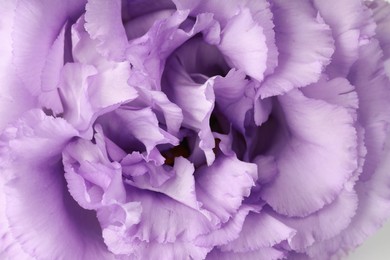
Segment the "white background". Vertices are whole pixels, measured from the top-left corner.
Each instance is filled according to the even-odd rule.
[[[372,237],[368,238],[362,246],[358,248],[347,257],[347,260],[390,260],[390,222],[388,222],[375,234]]]

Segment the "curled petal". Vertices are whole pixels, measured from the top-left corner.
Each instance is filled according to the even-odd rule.
[[[208,167],[202,167],[197,170],[196,175],[196,192],[198,199],[203,205],[204,208],[218,216],[222,223],[226,222],[235,214],[242,204],[242,200],[250,194],[250,190],[257,178],[257,168],[255,164],[243,162],[234,157],[227,157],[220,155],[212,165]]]
[[[284,113],[284,118],[287,129],[285,134],[289,139],[285,145],[279,152],[274,152],[279,172],[273,182],[266,185],[262,192],[262,197],[278,213],[289,216],[306,216],[320,209],[334,200],[338,195],[347,181],[353,174],[357,168],[357,136],[353,119],[346,109],[318,100],[308,99],[297,90],[279,97],[281,107]],[[323,122],[332,122],[325,126]],[[302,185],[302,183],[310,183],[310,185]],[[326,162],[326,167],[322,166]]]
[[[240,260],[244,259],[251,260],[272,260],[285,259],[286,257],[286,253],[282,251],[272,248],[261,248],[261,249],[249,252],[238,253],[234,253],[229,251],[223,251],[216,248],[215,248],[207,255],[206,260],[215,260],[219,259],[234,260]]]
[[[249,9],[244,9],[238,14],[229,20],[229,21],[222,31],[221,41],[218,47],[225,56],[228,62],[231,66],[242,70],[249,76],[259,81],[263,81],[267,60],[267,53],[268,49],[266,45],[266,39],[262,29],[253,19]]]
[[[239,234],[238,238],[225,245],[219,248],[223,251],[231,251],[235,253],[251,252],[252,251],[261,250],[264,248],[269,248],[283,241],[289,241],[296,233],[296,231],[282,222],[278,220],[265,211],[261,210],[259,213],[251,212],[246,218],[240,234]]]
[[[125,57],[125,53],[128,43],[124,27],[122,23],[121,14],[121,0],[89,0],[86,6],[85,18],[86,22],[85,27],[91,38],[98,41],[98,45],[97,46],[98,50],[101,54],[109,59],[117,61],[123,61]]]
[[[14,27],[12,36],[13,40],[13,61],[20,77],[28,90],[34,95],[40,94],[42,81],[41,77],[43,68],[44,68],[47,56],[53,43],[59,34],[63,26],[68,20],[79,16],[83,10],[85,2],[76,0],[66,1],[57,0],[53,1],[46,1],[34,0],[32,1],[22,0],[17,3]]]
[[[22,81],[17,75],[17,70],[12,64],[12,57],[14,49],[12,46],[12,36],[13,28],[15,27],[14,22],[15,19],[17,2],[15,1],[4,1],[1,6],[0,10],[1,24],[0,37],[1,41],[0,48],[0,82],[1,86],[0,91],[0,130],[4,129],[8,123],[17,118],[26,111],[36,106],[36,100],[25,87]]]
[[[308,0],[302,0],[291,2],[278,0],[273,2],[274,4],[273,9],[276,37],[276,42],[279,52],[279,63],[273,74],[266,78],[260,87],[258,94],[263,98],[284,93],[294,88],[302,87],[315,82],[318,80],[324,67],[329,64],[334,48],[331,32],[328,26],[318,19],[317,12]]]
[[[14,137],[8,137],[8,145],[2,148],[8,149],[7,153],[1,154],[2,172],[10,174],[11,178],[7,184],[6,193],[6,203],[13,207],[6,207],[9,224],[9,230],[17,240],[24,250],[34,257],[47,258],[89,258],[104,257],[111,260],[112,255],[108,252],[101,238],[101,231],[94,214],[79,207],[69,194],[65,183],[61,161],[61,152],[73,136],[77,136],[77,131],[64,120],[45,116],[42,112],[35,110],[30,112],[13,126]],[[5,159],[6,155],[11,157]]]
[[[317,9],[324,20],[330,27],[335,40],[335,51],[332,57],[332,61],[327,68],[327,72],[332,77],[336,77],[338,76],[345,77],[348,73],[352,65],[359,57],[359,46],[366,43],[368,39],[374,35],[375,28],[375,24],[373,21],[371,12],[365,6],[362,1],[356,1],[352,0],[342,1],[333,0],[325,2],[319,0],[315,0],[314,4]]]

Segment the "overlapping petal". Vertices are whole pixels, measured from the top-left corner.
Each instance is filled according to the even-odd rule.
[[[303,87],[318,80],[324,67],[329,64],[332,55],[334,50],[333,40],[330,28],[319,19],[315,10],[309,1],[303,0],[291,2],[281,1],[273,1],[273,10],[276,36],[276,43],[279,53],[279,59],[278,66],[273,73],[266,78],[259,90],[259,95],[263,98],[281,94],[298,87]]]
[[[279,173],[273,182],[268,184],[262,191],[262,197],[278,213],[289,216],[306,216],[313,213],[334,200],[338,195],[347,181],[353,174],[357,168],[357,136],[352,116],[344,108],[332,105],[325,102],[304,97],[297,89],[279,97],[280,104],[285,122],[285,134],[288,139],[284,147],[275,155]],[[327,162],[327,167],[323,167],[323,162]],[[310,183],[310,185],[300,185],[303,183]],[[330,122],[325,126],[323,122]]]
[[[77,131],[64,120],[48,117],[38,110],[34,110],[21,119],[14,125],[9,127],[7,133],[14,133],[6,138],[6,142],[1,149],[6,149],[6,153],[2,153],[2,172],[11,175],[6,187],[6,212],[10,228],[8,230],[23,249],[33,257],[52,258],[86,258],[103,256],[109,259],[111,257],[101,239],[101,231],[94,214],[81,208],[70,196],[67,190],[64,178],[62,176],[61,152],[66,144],[70,141],[72,137],[78,135]],[[52,203],[54,199],[58,203]],[[69,250],[70,246],[74,250]]]

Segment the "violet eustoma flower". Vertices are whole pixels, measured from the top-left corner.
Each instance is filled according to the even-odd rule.
[[[377,230],[390,215],[390,36],[390,6],[383,1],[331,0],[206,0],[4,0],[0,7],[0,258],[5,259],[276,259],[339,259]]]

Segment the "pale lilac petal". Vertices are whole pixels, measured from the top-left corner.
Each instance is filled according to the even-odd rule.
[[[274,157],[272,156],[257,156],[254,160],[253,162],[257,165],[258,169],[258,180],[257,180],[259,184],[263,184],[267,183],[271,181],[276,177],[279,172],[278,173],[278,168]]]
[[[89,77],[97,73],[96,69],[92,66],[88,65],[84,65],[77,63],[67,63],[63,68],[61,72],[61,76],[59,84],[59,89],[64,109],[64,118],[77,129],[83,132],[88,130],[91,124],[92,117],[94,112],[90,102],[89,101],[88,91],[89,81]]]
[[[263,32],[265,36],[265,38],[267,49],[267,61],[266,70],[264,74],[266,75],[273,74],[274,70],[278,64],[278,50],[276,46],[275,39],[274,23],[273,21],[274,17],[271,9],[271,5],[268,0],[262,0],[256,1],[246,0],[246,7],[251,11],[252,15],[254,21],[263,28]]]
[[[371,16],[371,12],[367,9],[362,1],[349,0],[345,1],[340,1],[334,0],[323,2],[325,1],[315,0],[314,4],[317,9],[324,20],[330,27],[335,40],[335,51],[332,57],[332,62],[327,68],[327,72],[333,77],[341,76],[345,77],[352,65],[359,57],[359,46],[365,43],[368,39],[374,35],[375,25]]]
[[[217,229],[207,234],[198,236],[195,241],[196,245],[204,247],[213,247],[226,244],[237,239],[242,231],[244,222],[248,218],[246,218],[250,211],[259,210],[259,207],[255,207],[246,205],[243,205],[233,217],[227,222],[222,225]]]
[[[6,208],[7,208],[6,201],[5,185],[7,181],[4,171],[0,176],[0,206],[2,210],[0,212],[0,259],[9,259],[10,257],[16,259],[27,260],[31,259],[32,256],[26,253],[10,231],[9,220],[8,222]]]
[[[365,133],[365,143],[367,150],[366,162],[363,169],[361,180],[367,180],[375,171],[375,169],[379,162],[383,152],[387,134],[390,128],[390,114],[386,108],[390,108],[390,81],[383,68],[383,53],[377,41],[373,40],[370,44],[366,45],[359,50],[360,56],[359,62],[355,63],[349,76],[349,79],[356,88],[359,100],[359,107],[358,114],[360,124],[364,127]]]
[[[72,0],[68,1],[57,0],[53,1],[27,0],[20,0],[17,5],[15,15],[14,29],[12,34],[13,42],[13,61],[20,77],[26,87],[32,94],[36,95],[40,93],[42,81],[40,76],[45,65],[46,59],[51,47],[67,20],[77,17],[82,13],[85,1]]]
[[[17,118],[24,112],[36,106],[36,100],[31,96],[29,91],[23,87],[23,83],[19,77],[17,76],[16,69],[12,64],[13,47],[12,46],[12,37],[11,37],[14,26],[14,16],[16,12],[17,1],[3,1],[0,10],[0,37],[1,41],[0,48],[0,82],[1,86],[0,91],[0,130],[4,129],[6,125],[16,118]]]
[[[173,135],[177,136],[181,127],[183,120],[183,116],[182,109],[174,103],[170,101],[165,93],[160,91],[156,91],[140,88],[139,87],[138,91],[140,95],[140,98],[154,110],[158,118],[160,123],[163,122],[166,124],[167,132]]]
[[[248,80],[245,79],[246,75],[241,71],[232,70],[224,77],[216,77],[214,81],[213,90],[214,88],[216,102],[220,110],[233,125],[237,129],[241,130],[241,133],[245,133],[245,124],[246,116],[247,112],[253,108],[254,104],[253,98],[255,91],[253,87]]]
[[[346,228],[347,228],[355,214],[358,204],[358,198],[356,192],[354,191],[343,190],[334,202],[333,202],[317,212],[304,218],[292,218],[280,216],[273,214],[274,217],[286,225],[296,230],[296,234],[289,240],[289,244],[293,250],[300,252],[304,252],[305,249],[315,243],[320,243],[337,235]]]
[[[161,77],[164,69],[164,63],[169,56],[175,50],[196,34],[200,32],[204,33],[206,38],[214,42],[218,41],[218,34],[214,32],[218,29],[218,25],[214,19],[212,14],[208,13],[201,14],[197,16],[195,22],[188,18],[188,10],[178,10],[166,19],[156,21],[147,34],[130,42],[130,46],[127,51],[127,58],[134,66],[134,72],[131,79],[131,84],[139,86],[146,86],[151,89],[160,90]],[[146,72],[149,77],[144,77]]]
[[[229,251],[237,253],[242,252],[249,252],[271,247],[285,240],[289,240],[297,233],[294,229],[288,226],[271,215],[263,210],[258,213],[254,212],[249,213],[249,214],[246,218],[240,234],[239,234],[238,238],[225,245],[224,245],[219,248],[223,251]]]
[[[273,182],[266,185],[262,192],[262,198],[276,211],[281,214],[291,216],[307,216],[333,201],[343,188],[344,184],[353,174],[357,168],[357,135],[353,123],[353,119],[346,109],[318,100],[306,98],[297,90],[279,97],[280,105],[283,111],[285,123],[288,128],[285,133],[289,139],[283,148],[275,155],[278,167],[279,173]],[[309,185],[300,185],[305,182]],[[329,122],[325,126],[323,122]],[[326,167],[323,166],[326,161]]]
[[[136,241],[156,242],[160,243],[187,242],[192,241],[198,236],[210,232],[213,228],[213,227],[207,217],[198,211],[173,200],[166,196],[153,192],[140,190],[136,188],[128,188],[128,201],[141,201],[142,209],[142,214],[140,223],[131,228],[132,232],[132,239]]]
[[[277,0],[273,2],[273,9],[276,37],[276,42],[279,52],[279,61],[278,66],[273,74],[266,78],[259,90],[259,94],[262,98],[282,94],[294,88],[302,87],[315,82],[318,80],[324,67],[329,64],[332,55],[334,50],[333,41],[329,27],[318,19],[316,11],[308,0],[288,1]]]
[[[214,108],[215,95],[213,90],[214,78],[209,79],[205,83],[201,85],[194,82],[181,65],[179,59],[174,59],[166,65],[169,70],[166,76],[166,81],[165,85],[168,92],[168,97],[181,108],[184,116],[182,126],[192,129],[198,133],[200,140],[199,146],[205,153],[209,166],[213,161],[215,156],[212,150],[215,145],[214,139],[212,135],[209,123],[211,114]]]
[[[134,109],[130,107],[123,107],[116,110],[111,114],[106,114],[109,116],[103,120],[111,120],[109,121],[105,121],[106,125],[108,122],[110,125],[109,127],[118,127],[115,134],[124,138],[130,139],[130,136],[125,136],[130,134],[140,141],[144,146],[147,152],[148,156],[151,156],[157,145],[167,143],[177,145],[179,142],[177,138],[171,135],[159,127],[159,123],[156,116],[153,112],[149,107],[138,109]],[[116,121],[115,126],[112,121]],[[127,131],[123,131],[124,127]]]
[[[124,26],[123,27],[121,16],[121,0],[89,0],[86,6],[85,18],[86,22],[85,27],[91,38],[98,41],[97,49],[103,56],[116,61],[123,61],[125,57],[125,54],[128,43]]]
[[[376,23],[377,27],[375,28],[375,32],[376,32],[375,36],[378,40],[384,53],[386,59],[390,59],[390,36],[389,38],[390,32],[390,5],[384,1],[373,1],[370,6],[370,4],[367,5],[373,10],[373,17]]]
[[[127,183],[138,188],[158,192],[167,196],[194,209],[199,210],[199,206],[195,194],[194,168],[193,164],[184,158],[180,157],[176,158],[173,167],[170,172],[161,167],[154,165],[151,163],[146,162],[145,158],[138,156],[142,161],[137,160],[137,158],[133,158],[138,154],[133,153],[124,158],[121,163],[125,175],[131,176],[131,180],[126,180]]]
[[[142,243],[142,249],[139,249],[140,253],[138,254],[141,259],[205,259],[207,254],[211,249],[211,248],[198,247],[191,242],[186,242],[164,243],[159,243],[152,242],[148,243]]]
[[[67,28],[68,24],[66,23],[61,30],[61,31],[51,47],[48,53],[46,61],[42,71],[42,75],[41,80],[42,80],[41,91],[39,98],[40,104],[41,106],[51,110],[54,114],[58,114],[63,113],[63,109],[58,91],[58,86],[60,79],[62,67],[64,66],[65,40],[65,32]]]
[[[226,60],[231,66],[244,71],[249,76],[259,81],[262,81],[264,77],[264,73],[266,69],[267,55],[267,47],[263,30],[253,19],[249,9],[243,9],[240,13],[233,17],[229,21],[222,31],[221,41],[218,47],[225,56]]]
[[[103,138],[99,132],[94,136],[98,144],[94,144],[88,140],[80,139],[69,144],[63,152],[63,161],[65,172],[65,177],[68,184],[68,188],[70,193],[73,197],[83,208],[90,209],[95,209],[102,205],[108,204],[112,201],[125,202],[126,194],[122,182],[122,174],[120,165],[116,162],[110,162],[107,155]]]
[[[9,159],[2,157],[2,163],[7,162],[6,166],[2,165],[3,171],[7,172],[12,175],[12,179],[8,182],[6,190],[6,198],[7,204],[13,207],[7,207],[7,214],[11,232],[23,249],[34,257],[47,258],[91,258],[102,257],[111,258],[101,238],[101,231],[96,218],[92,212],[86,211],[79,207],[69,194],[63,176],[63,170],[61,162],[61,152],[65,146],[77,132],[64,120],[45,116],[42,112],[34,110],[18,121],[17,125],[9,127],[14,129],[14,136],[10,139],[7,147]]]
[[[317,244],[315,244],[307,249],[308,254],[314,258],[323,259],[323,252],[330,252],[336,256],[345,256],[345,252],[349,251],[354,248],[362,244],[366,238],[374,234],[385,222],[390,214],[390,206],[389,202],[390,196],[390,184],[388,178],[388,173],[390,158],[390,147],[388,142],[387,144],[386,151],[383,156],[380,165],[376,168],[375,173],[371,175],[370,179],[366,181],[357,183],[355,188],[357,192],[359,202],[357,211],[350,224],[346,229],[337,236]]]
[[[228,221],[237,211],[242,204],[242,200],[250,194],[250,190],[257,178],[257,168],[255,164],[243,162],[234,157],[227,157],[220,155],[211,166],[199,168],[196,172],[196,193],[199,201],[203,204],[203,208],[207,209],[216,215],[224,223]]]
[[[98,110],[106,108],[111,106],[129,102],[137,98],[138,96],[136,89],[128,85],[127,82],[130,72],[130,66],[129,62],[119,62],[121,63],[116,63],[97,74],[91,77],[91,83],[88,89],[89,102],[94,106],[94,110]]]
[[[357,110],[359,106],[359,99],[354,87],[347,79],[338,77],[327,81],[324,77],[317,82],[305,88],[302,88],[302,91],[306,97],[316,99],[323,100],[329,103],[347,108],[351,115],[356,119],[357,117]]]
[[[85,29],[85,16],[84,14],[72,25],[71,30],[72,54],[74,62],[75,61],[83,64],[92,65],[96,67],[102,67],[106,66],[109,61],[98,52],[97,47],[97,41],[93,40]]]
[[[274,260],[283,259],[287,258],[285,252],[272,248],[263,248],[258,250],[249,252],[239,253],[235,253],[228,251],[222,251],[218,249],[214,249],[207,255],[206,260],[217,260],[221,259],[228,260],[243,260],[241,259],[250,260]]]

